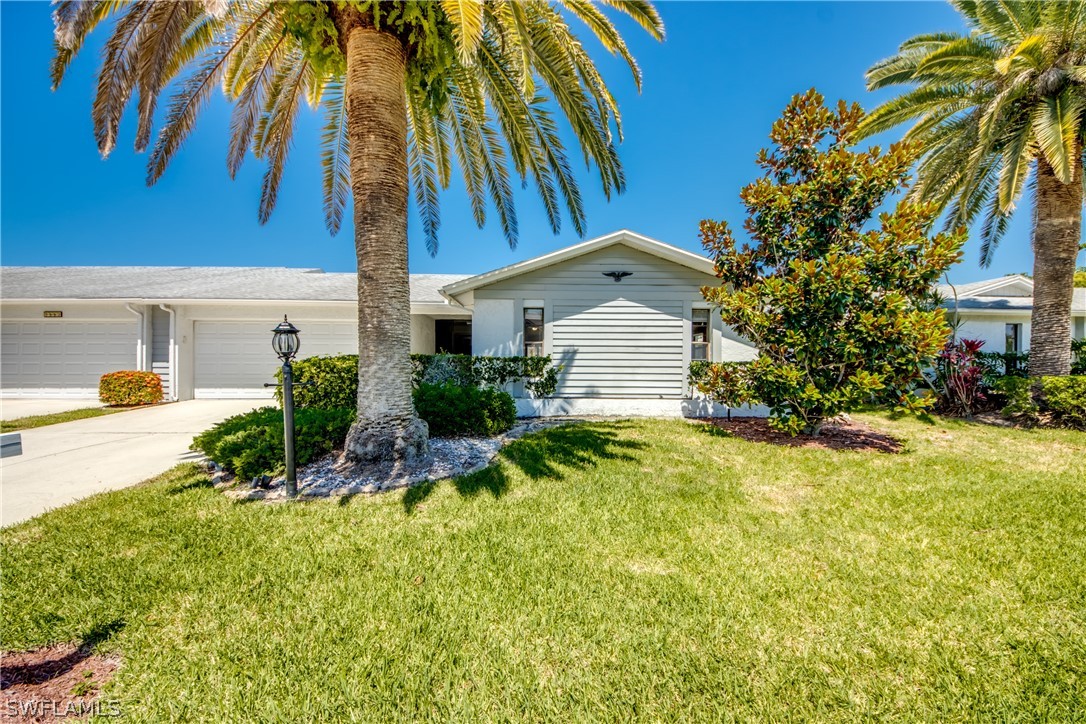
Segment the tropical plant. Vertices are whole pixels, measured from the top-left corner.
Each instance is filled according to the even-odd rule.
[[[970,226],[980,219],[981,265],[987,266],[1026,188],[1032,191],[1034,210],[1033,238],[1035,290],[1030,343],[1033,376],[1069,374],[1070,310],[1076,258],[1080,249],[1086,131],[1086,0],[1007,2],[988,0],[951,0],[968,24],[970,33],[930,33],[903,42],[897,54],[874,65],[866,74],[870,90],[905,84],[914,88],[874,109],[861,128],[861,135],[871,135],[910,121],[916,121],[905,137],[922,149],[917,180],[909,199],[933,201],[946,215],[947,228]]]
[[[640,72],[625,42],[607,15],[591,0],[563,0],[560,8],[545,0],[461,0],[382,2],[362,0],[279,2],[268,0],[86,2],[63,0],[56,5],[56,53],[51,69],[55,88],[93,28],[112,18],[91,112],[99,151],[107,156],[115,147],[122,114],[134,98],[137,112],[136,151],[151,148],[146,181],[155,183],[183,144],[216,84],[234,102],[226,167],[233,177],[250,151],[267,163],[258,215],[265,222],[274,208],[300,105],[323,108],[327,120],[321,140],[324,210],[329,232],[338,232],[348,200],[352,199],[359,284],[358,420],[347,437],[346,456],[360,464],[391,459],[410,464],[427,456],[427,430],[412,408],[407,250],[408,195],[415,194],[428,250],[437,253],[438,197],[459,164],[476,222],[483,225],[491,202],[509,244],[516,244],[518,228],[513,199],[513,175],[537,186],[551,228],[558,232],[564,207],[579,234],[586,228],[583,204],[556,118],[565,117],[587,164],[595,164],[606,196],[623,190],[625,182],[615,147],[622,130],[617,102],[567,19],[580,19],[607,50],[622,57],[640,88]],[[650,0],[600,0],[632,19],[656,38],[662,38],[663,25]],[[155,144],[151,140],[158,102],[171,92]]]
[[[962,339],[964,340],[949,340],[935,360],[935,391],[938,397],[936,405],[940,412],[959,416],[970,417],[979,410],[986,400],[984,392],[987,367],[979,352],[984,344],[983,340]]]
[[[894,212],[881,214],[879,228],[866,228],[874,211],[906,181],[914,157],[907,143],[894,144],[885,154],[876,147],[863,152],[851,149],[863,111],[840,101],[835,112],[825,107],[822,96],[813,90],[794,98],[770,132],[775,149],[761,151],[757,160],[766,173],[739,194],[749,213],[745,227],[755,244],[739,246],[726,223],[707,220],[700,223],[703,244],[713,257],[721,286],[703,288],[704,297],[720,310],[724,322],[756,345],[759,356],[748,365],[713,365],[701,391],[731,406],[756,402],[769,406],[774,427],[787,432],[817,434],[823,420],[872,400],[915,412],[925,403],[912,392],[922,365],[942,348],[949,334],[945,312],[931,300],[932,285],[959,256],[965,232],[927,236],[936,215],[931,204],[901,203]]]

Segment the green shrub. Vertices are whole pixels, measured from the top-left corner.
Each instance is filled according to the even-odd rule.
[[[494,388],[456,385],[451,383],[431,384],[424,382],[418,386],[414,393],[415,408],[420,418],[428,423],[431,436],[443,437],[473,435],[492,436],[510,429],[515,422],[516,414],[515,402],[510,394]]]
[[[307,383],[306,387],[295,385],[294,400],[296,407],[329,409],[342,408],[356,409],[357,403],[358,375],[358,355],[340,355],[338,356],[316,356],[294,361],[293,366],[295,383]],[[276,388],[276,399],[282,404],[282,388]],[[276,372],[277,381],[282,382],[282,374],[281,369]]]
[[[163,391],[161,379],[156,373],[147,371],[119,371],[101,375],[99,386],[99,398],[102,403],[113,406],[133,406],[160,403],[163,399]]]
[[[1078,429],[1086,429],[1086,375],[1041,378],[1040,404],[1043,410],[1053,415],[1055,424]]]
[[[190,447],[201,452],[240,479],[248,480],[259,475],[277,475],[283,471],[284,457],[284,428],[282,411],[274,407],[265,407],[225,419],[196,437]],[[342,446],[355,414],[354,408],[326,409],[304,408],[295,410],[295,457],[298,465],[303,465]]]
[[[442,354],[428,355],[416,354],[412,357],[413,373],[413,383],[416,387],[423,383],[436,384],[451,383],[463,386],[489,386],[500,387],[513,382],[523,381],[527,390],[537,397],[547,397],[555,392],[561,366],[552,366],[550,356],[518,357],[497,357]]]
[[[1005,377],[996,382],[993,389],[1002,400],[1002,416],[1030,425],[1042,423],[1086,430],[1086,376],[1067,376],[1063,377],[1021,378]]]
[[[1086,339],[1081,339],[1077,340],[1072,340],[1071,346],[1072,352],[1072,361],[1071,374],[1076,376],[1081,375],[1086,375]]]
[[[1004,417],[1029,422],[1035,421],[1039,410],[1038,405],[1034,402],[1031,391],[1033,380],[1029,378],[1008,376],[997,379],[992,384],[992,390],[995,394],[997,403],[1001,403],[1001,411]]]
[[[527,390],[537,397],[545,397],[553,394],[557,386],[559,367],[552,365],[550,357],[479,357],[468,355],[433,355],[415,354],[411,356],[413,388],[422,384],[441,384],[448,383],[464,386],[487,386],[500,387],[513,382],[523,381]],[[294,365],[295,383],[313,383],[308,386],[296,386],[294,397],[296,407],[339,408],[355,408],[357,396],[357,355],[311,357],[296,361]],[[281,387],[276,389],[276,400],[282,401]],[[281,370],[276,377],[281,381]]]

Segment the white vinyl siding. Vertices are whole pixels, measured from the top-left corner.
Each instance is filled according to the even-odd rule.
[[[562,397],[622,397],[632,395],[654,398],[677,398],[683,395],[684,360],[682,302],[658,302],[649,307],[632,300],[619,299],[585,304],[555,304],[552,357],[564,367],[556,395]]]
[[[5,394],[27,394],[96,397],[100,377],[107,372],[136,369],[137,325],[134,316],[131,322],[49,320],[33,321],[3,321],[0,342],[0,383]]]
[[[523,354],[523,308],[540,307],[544,309],[544,352],[563,367],[555,397],[665,399],[682,398],[686,392],[686,375],[690,357],[692,308],[706,305],[699,288],[719,282],[712,276],[619,243],[563,262],[475,289],[473,333],[476,340],[488,340],[487,349],[505,349],[497,340],[509,340],[516,351],[511,354]],[[712,331],[711,358],[720,359],[722,325],[717,321],[710,324]],[[619,283],[604,274],[608,272],[630,272]],[[741,359],[753,349],[743,344]],[[511,318],[517,326],[510,332],[507,327]]]
[[[170,362],[170,348],[171,344],[170,331],[170,313],[155,305],[151,310],[152,325],[151,356],[151,370],[160,376],[164,391],[168,396],[170,388],[171,367]]]

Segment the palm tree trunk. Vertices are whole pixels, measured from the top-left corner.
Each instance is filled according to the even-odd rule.
[[[347,459],[358,464],[392,463],[414,466],[428,459],[428,426],[416,416],[412,399],[410,349],[410,311],[407,238],[408,188],[405,76],[406,51],[399,39],[387,33],[359,26],[350,29],[346,42],[346,117],[351,157],[350,162],[358,277],[359,384],[357,402],[357,420],[348,434],[345,450]]]
[[[1034,292],[1031,324],[1029,369],[1032,376],[1069,375],[1071,363],[1071,309],[1076,261],[1081,241],[1081,220],[1083,204],[1082,167],[1078,166],[1070,184],[1064,184],[1058,178],[1049,164],[1042,155],[1037,163],[1036,212],[1033,233],[1034,271]]]

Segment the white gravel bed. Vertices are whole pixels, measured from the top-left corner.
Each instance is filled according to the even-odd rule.
[[[434,481],[472,473],[487,468],[504,445],[527,434],[553,427],[583,421],[570,418],[546,418],[521,421],[503,435],[491,438],[434,438],[430,440],[431,462],[428,468],[407,470],[393,468],[360,470],[343,462],[338,454],[331,454],[297,470],[298,499],[338,497],[362,494],[371,494],[404,488],[427,481]],[[267,488],[253,488],[249,481],[227,481],[222,473],[217,473],[213,481],[218,487],[227,487],[225,494],[236,499],[273,501],[286,499],[282,477],[269,481]]]

